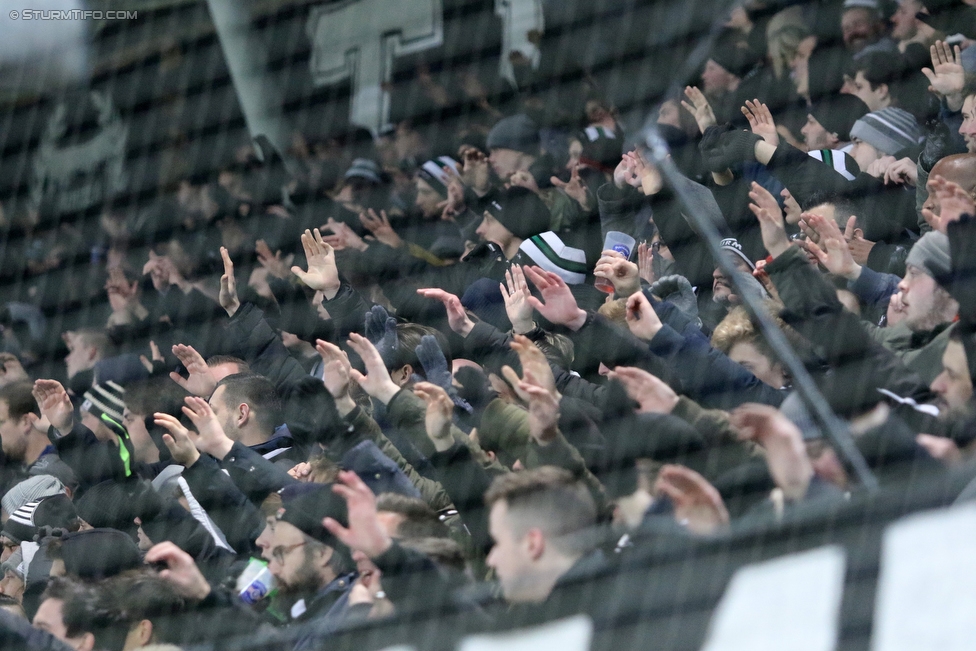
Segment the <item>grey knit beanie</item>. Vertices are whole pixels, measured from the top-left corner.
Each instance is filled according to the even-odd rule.
[[[905,148],[918,146],[923,136],[914,116],[900,108],[889,107],[868,114],[856,121],[850,132],[851,138],[861,140],[871,145],[881,153],[887,155],[893,155]]]
[[[540,139],[538,126],[526,114],[518,114],[503,119],[496,123],[487,136],[486,145],[488,149],[510,149],[533,155],[539,155]]]
[[[949,241],[946,234],[936,231],[930,231],[922,236],[912,247],[906,259],[906,265],[914,266],[920,269],[940,283],[949,278],[951,270],[951,263]]]
[[[63,493],[65,492],[65,485],[58,479],[50,475],[37,475],[24,480],[13,486],[0,500],[0,505],[9,516],[29,502],[37,501],[43,498]]]

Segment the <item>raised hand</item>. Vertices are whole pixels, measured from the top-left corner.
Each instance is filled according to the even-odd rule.
[[[939,231],[945,233],[949,223],[959,220],[963,214],[976,215],[976,203],[971,194],[967,193],[959,184],[949,181],[937,174],[928,180],[927,187],[930,193],[934,193],[939,209],[938,216],[931,209],[923,209],[922,214],[928,223],[932,225]]]
[[[779,136],[771,113],[765,104],[757,100],[746,100],[745,105],[741,107],[741,111],[748,121],[751,129],[753,133],[762,137],[768,143],[774,147],[777,147],[779,143]]]
[[[523,270],[527,278],[532,282],[542,295],[543,301],[529,295],[528,300],[532,307],[552,323],[564,326],[574,331],[578,330],[586,323],[587,313],[579,307],[571,291],[562,278],[558,275],[540,268],[526,266]]]
[[[532,319],[533,309],[528,300],[530,293],[522,268],[518,265],[512,265],[505,273],[506,282],[499,285],[505,304],[506,313],[513,327],[513,332],[519,334],[530,332],[536,325]]]
[[[430,382],[418,382],[413,389],[414,393],[426,402],[426,409],[425,424],[428,437],[437,451],[446,451],[454,445],[454,439],[451,430],[452,419],[454,410],[454,402],[444,389]]]
[[[471,147],[464,152],[461,163],[460,178],[466,186],[471,187],[480,197],[487,193],[491,186],[491,182],[490,167],[486,156],[478,149]]]
[[[147,358],[144,354],[139,356],[140,361],[151,375],[153,372],[155,363],[162,363],[165,361],[157,344],[152,340],[149,342],[151,358]]]
[[[358,235],[344,222],[337,221],[330,217],[324,227],[331,231],[334,235],[326,237],[326,241],[336,250],[341,250],[346,248],[364,251],[368,248],[368,244]]]
[[[118,313],[128,313],[137,299],[138,291],[138,281],[129,282],[125,275],[124,271],[119,267],[114,267],[109,270],[109,275],[104,287],[108,295],[110,305],[113,312]]]
[[[351,372],[352,368],[346,353],[337,346],[317,338],[315,348],[323,362],[323,383],[335,400],[338,413],[344,417],[357,406],[350,393]]]
[[[165,541],[154,546],[147,551],[144,560],[146,564],[165,564],[167,569],[162,569],[159,573],[159,577],[171,584],[181,596],[194,601],[202,601],[211,593],[211,587],[189,554],[170,541]]]
[[[187,468],[191,467],[200,458],[200,453],[197,448],[195,440],[197,435],[192,433],[181,424],[178,419],[166,413],[158,412],[153,414],[155,426],[166,429],[168,433],[163,434],[162,439],[175,462]]]
[[[717,489],[698,473],[684,466],[666,465],[660,469],[655,485],[656,491],[669,497],[674,507],[675,517],[680,523],[685,524],[690,532],[699,535],[710,535],[729,524],[730,519],[728,512]]]
[[[594,275],[608,280],[613,284],[616,297],[625,298],[640,290],[640,283],[639,266],[625,258],[621,253],[611,250],[604,250],[595,266]]]
[[[630,398],[639,403],[638,413],[670,414],[679,402],[679,397],[665,382],[640,368],[618,366],[608,375],[612,379],[616,379],[621,382]]]
[[[219,460],[224,458],[230,451],[233,446],[233,441],[227,436],[207,401],[201,398],[189,395],[185,400],[185,404],[182,408],[183,413],[191,419],[199,434],[194,443],[200,451],[209,454]]]
[[[872,162],[867,168],[866,173],[876,178],[882,179],[886,178],[887,170],[898,161],[894,156],[887,155],[889,156],[884,156]]]
[[[638,148],[632,151],[624,154],[624,158],[630,159],[635,172],[640,182],[637,187],[644,195],[649,196],[653,195],[659,192],[663,186],[663,179],[657,167],[647,161]]]
[[[962,94],[965,84],[965,71],[961,62],[961,51],[958,45],[951,47],[943,41],[936,41],[930,48],[932,68],[923,68],[922,72],[928,78],[930,83],[929,90],[946,98],[950,110],[957,111],[961,109],[962,103]]]
[[[224,267],[224,272],[220,279],[219,301],[220,305],[224,308],[228,315],[232,317],[240,307],[240,303],[236,289],[236,279],[234,273],[234,266],[228,251],[225,247],[221,247],[220,251]]]
[[[912,159],[907,157],[899,160],[887,167],[884,173],[884,181],[886,185],[899,185],[906,184],[914,188],[917,183],[917,163]]]
[[[682,100],[681,104],[695,119],[701,133],[703,134],[708,127],[716,125],[717,121],[711,106],[699,88],[692,86],[687,86],[684,91],[687,101]]]
[[[323,292],[326,299],[331,300],[338,292],[340,285],[339,276],[333,247],[326,242],[318,229],[312,231],[307,230],[301,235],[301,239],[309,271],[303,271],[299,266],[293,266],[291,270],[305,285],[314,290]]]
[[[282,258],[281,251],[272,253],[269,246],[263,239],[256,240],[255,250],[259,264],[271,275],[280,279],[288,279],[289,270]]]
[[[377,516],[376,499],[369,487],[352,471],[340,471],[337,481],[331,489],[346,500],[349,527],[345,527],[332,518],[326,517],[322,523],[324,527],[351,550],[361,552],[371,558],[375,558],[389,549],[393,542],[381,524]]]
[[[645,341],[651,341],[661,329],[663,324],[646,297],[642,292],[636,292],[629,297],[626,304],[625,318],[628,328],[633,335]]]
[[[352,378],[372,397],[386,405],[399,392],[400,387],[393,382],[387,368],[375,346],[367,339],[357,333],[351,333],[347,343],[363,360],[367,372],[366,376],[354,368],[350,371]]]
[[[446,183],[447,191],[447,199],[444,203],[441,219],[447,221],[454,221],[457,215],[461,213],[465,206],[464,193],[464,185],[459,175],[451,166],[444,168],[447,175]]]
[[[508,182],[509,186],[514,187],[521,187],[529,190],[537,194],[540,194],[540,189],[534,176],[528,171],[524,170],[520,170],[511,175]]]
[[[848,244],[853,258],[856,263],[862,266],[866,265],[871,251],[875,243],[865,239],[856,227],[856,216],[851,216],[848,221],[844,232],[844,236]]]
[[[188,373],[188,378],[184,378],[175,372],[170,372],[170,378],[187,391],[193,395],[208,398],[215,390],[217,382],[202,356],[192,347],[184,344],[177,344],[172,347],[172,352],[186,369]]]
[[[759,221],[764,245],[767,250],[774,259],[786,251],[790,247],[790,242],[786,232],[782,213],[777,204],[774,211],[768,200],[772,195],[757,183],[753,182],[750,188],[749,196],[752,201],[748,206]],[[773,198],[772,204],[776,203]]]
[[[445,307],[447,314],[449,327],[455,332],[463,337],[467,336],[475,326],[475,322],[468,316],[458,297],[443,290],[434,288],[422,288],[417,290],[417,293],[426,298],[440,301]]]
[[[360,221],[368,231],[369,230],[378,241],[392,248],[398,248],[403,245],[403,241],[390,224],[389,219],[385,211],[381,210],[378,216],[376,211],[371,208],[359,215]]]
[[[640,242],[637,249],[638,255],[638,269],[640,278],[649,283],[653,284],[656,280],[653,268],[653,250],[647,243]]]
[[[810,229],[817,233],[818,244],[809,242],[804,245],[805,249],[816,257],[819,263],[831,273],[852,280],[860,276],[861,268],[854,260],[846,239],[840,230],[835,221],[814,213],[804,213],[804,220]]]
[[[552,393],[557,399],[561,398],[557,390],[553,373],[548,360],[543,353],[533,342],[523,335],[515,335],[510,347],[519,357],[523,372],[523,379]]]
[[[543,446],[547,445],[556,439],[559,433],[558,425],[559,415],[559,398],[556,394],[528,380],[523,380],[519,386],[521,392],[528,397],[530,435],[538,445]]]
[[[635,188],[640,187],[641,183],[641,179],[637,172],[634,161],[625,155],[615,169],[614,174],[614,184],[618,189],[622,189],[628,185]]]
[[[800,500],[806,495],[810,482],[814,475],[814,470],[806,450],[800,430],[777,409],[766,405],[746,404],[736,409],[731,416],[731,422],[739,431],[739,440],[755,442],[765,450],[767,464],[775,482],[789,500]]]
[[[589,211],[592,207],[592,199],[587,186],[581,179],[579,175],[579,163],[571,169],[571,179],[567,182],[563,182],[556,176],[550,177],[550,182],[556,187],[561,189],[571,198],[577,201],[584,211]]]
[[[44,379],[39,379],[34,382],[32,393],[37,403],[42,417],[46,419],[60,434],[67,435],[72,429],[74,422],[74,410],[70,398],[61,383],[54,380]]]

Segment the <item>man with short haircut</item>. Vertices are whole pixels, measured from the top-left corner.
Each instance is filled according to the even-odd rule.
[[[94,596],[88,588],[66,578],[57,577],[50,580],[40,600],[40,604],[33,618],[34,627],[47,632],[66,643],[77,651],[93,651],[95,647],[95,616],[93,612]]]
[[[214,382],[218,382],[226,377],[230,375],[252,373],[249,365],[243,359],[229,355],[214,355],[206,359],[206,364],[214,378]]]
[[[595,551],[587,533],[596,523],[596,506],[587,488],[566,470],[546,466],[529,471],[507,474],[497,478],[486,493],[485,500],[489,509],[489,530],[494,543],[486,563],[495,570],[506,600],[513,603],[529,603],[545,601],[556,586],[571,576],[602,564],[602,555]]]
[[[181,621],[186,613],[186,604],[173,585],[146,568],[132,571],[113,577],[98,585],[97,604],[101,611],[108,613],[111,624],[96,631],[96,643],[98,647],[107,651],[111,649],[130,651],[151,645],[178,644],[181,640]]]
[[[40,412],[33,394],[33,384],[29,382],[18,382],[0,387],[0,441],[4,455],[8,461],[22,465],[27,472],[45,456],[56,454],[47,437],[46,432],[39,427]]]
[[[976,85],[972,84],[967,84],[967,88],[963,91],[965,96],[962,108],[962,122],[958,130],[959,134],[963,136],[969,153],[976,153]]]
[[[291,435],[280,428],[284,420],[281,404],[277,393],[270,381],[259,375],[241,373],[228,376],[219,381],[209,401],[211,407],[225,434],[233,441],[251,449],[270,461],[286,463],[288,470],[297,463],[306,460],[293,446]]]
[[[845,82],[842,92],[856,96],[864,102],[872,112],[897,105],[894,86],[901,76],[902,71],[898,55],[882,52],[868,52],[853,61],[845,74]]]
[[[64,359],[66,367],[68,382],[68,387],[76,396],[80,396],[83,392],[92,386],[94,379],[94,368],[96,363],[107,356],[110,345],[110,340],[104,332],[92,329],[75,330],[62,333],[62,338],[68,349],[68,354]]]

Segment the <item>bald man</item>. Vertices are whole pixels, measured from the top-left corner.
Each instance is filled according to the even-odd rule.
[[[930,195],[926,186],[928,178],[939,175],[950,181],[959,185],[972,196],[976,199],[976,153],[966,153],[948,156],[938,161],[929,173],[925,174],[920,165],[918,169],[918,180],[916,190],[916,202],[920,232],[924,233],[934,229],[934,225],[928,223],[922,215],[922,209],[928,209],[939,216],[940,208],[934,195]]]

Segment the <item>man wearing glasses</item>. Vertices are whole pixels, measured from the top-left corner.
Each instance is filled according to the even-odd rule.
[[[269,563],[269,570],[275,578],[280,593],[296,599],[290,611],[293,623],[315,621],[316,637],[337,628],[349,615],[349,590],[356,578],[355,565],[352,561],[348,549],[321,525],[326,515],[342,523],[347,523],[346,501],[333,493],[330,485],[311,485],[305,484],[286,488],[282,491],[283,507],[273,525],[268,546],[263,547],[262,554]],[[297,650],[307,647],[304,640],[295,645]],[[310,645],[315,639],[308,639]]]

